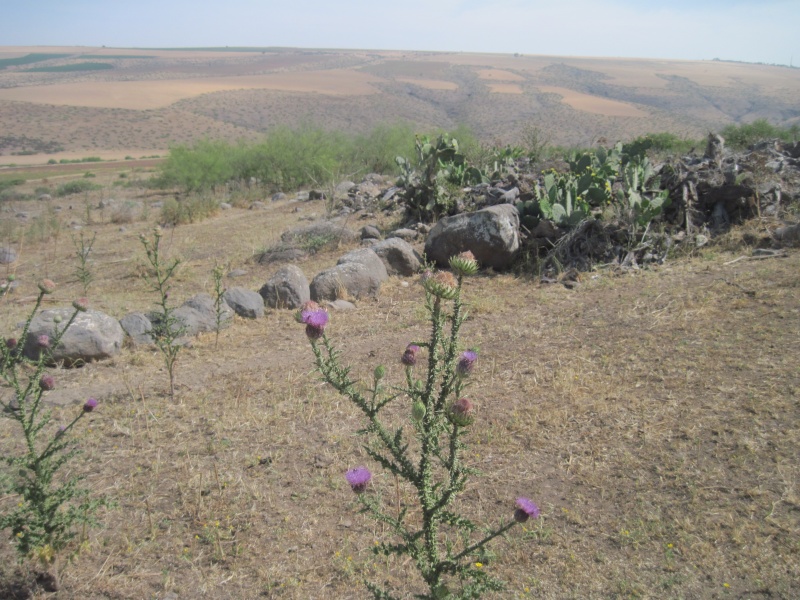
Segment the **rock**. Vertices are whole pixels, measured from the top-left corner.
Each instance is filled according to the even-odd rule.
[[[298,248],[284,248],[267,249],[259,256],[258,260],[259,264],[270,264],[280,262],[296,262],[306,257],[308,253]]]
[[[371,225],[367,225],[361,228],[361,240],[370,239],[378,239],[378,240],[382,238],[380,231],[375,226]]]
[[[704,156],[708,160],[719,163],[723,154],[725,141],[723,137],[717,134],[708,133],[707,143]]]
[[[694,238],[695,247],[699,248],[704,246],[708,244],[709,240],[708,236],[701,234],[696,234]]]
[[[389,237],[393,237],[402,239],[409,242],[417,239],[418,232],[412,229],[405,228],[401,228],[394,231],[390,233]]]
[[[356,189],[356,184],[351,181],[343,181],[336,186],[334,193],[334,198],[339,199],[343,198],[347,198],[351,190]]]
[[[384,263],[372,248],[361,248],[347,253],[339,258],[336,265],[341,265],[351,263],[359,263],[364,265],[369,269],[373,276],[382,282],[388,279],[388,273]]]
[[[219,208],[224,211],[225,210],[230,210],[232,207],[232,205],[228,203],[224,202],[222,202],[219,204]]]
[[[200,333],[205,332],[215,331],[217,327],[217,316],[213,298],[209,294],[201,293],[189,299],[172,314],[184,325],[183,337],[194,336]],[[228,326],[232,323],[233,311],[224,301],[221,306],[220,329]],[[149,319],[153,320],[154,315],[151,314]]]
[[[781,227],[775,230],[773,236],[781,245],[788,246],[792,246],[800,244],[800,223],[792,225]]]
[[[287,199],[287,195],[283,192],[279,192],[272,195],[271,200],[273,202],[282,201]]]
[[[322,200],[326,198],[325,193],[317,190],[310,190],[308,193],[308,199],[311,200]]]
[[[347,296],[357,299],[369,296],[377,296],[382,281],[387,278],[385,267],[381,264],[382,272],[376,273],[372,272],[369,267],[360,262],[346,262],[321,272],[315,276],[310,285],[310,295],[312,300],[319,302],[339,299]]]
[[[52,196],[49,194],[46,193],[39,195],[38,198],[39,201],[50,201],[52,200]]]
[[[272,308],[284,308],[293,309],[297,308],[310,299],[310,291],[308,281],[301,269],[294,265],[286,265],[277,271],[262,287],[258,292],[263,299],[263,303]]]
[[[280,239],[285,243],[296,243],[301,244],[313,239],[323,239],[333,242],[355,242],[357,237],[356,233],[348,229],[343,225],[330,221],[319,221],[309,225],[292,229],[283,233]]]
[[[326,302],[326,306],[334,310],[343,311],[348,311],[353,310],[357,307],[352,303],[342,299]]]
[[[508,204],[499,204],[476,212],[457,215],[440,219],[428,235],[425,246],[425,253],[428,259],[434,261],[441,266],[446,266],[450,257],[464,251],[470,250],[481,265],[501,269],[510,266],[519,249],[519,215],[515,206]]]
[[[51,347],[50,351],[53,362],[63,362],[65,366],[76,366],[87,362],[109,358],[120,353],[125,333],[116,319],[94,309],[78,313],[56,347]],[[37,341],[39,336],[44,335],[54,338],[56,327],[64,328],[74,312],[72,308],[43,310],[32,319],[24,347],[24,354],[35,361],[41,351]],[[55,323],[59,318],[61,323]]]
[[[236,269],[231,271],[227,274],[228,279],[229,278],[235,278],[243,276],[247,274],[247,271],[243,269]]]
[[[371,248],[383,262],[388,274],[393,275],[409,276],[414,274],[419,271],[421,265],[420,258],[408,242],[400,238],[394,237],[374,244]]]
[[[144,313],[137,312],[128,314],[119,321],[121,326],[125,332],[136,345],[153,345],[154,341],[151,334],[152,330],[152,323]]]
[[[233,287],[224,292],[223,297],[228,306],[233,309],[236,314],[244,318],[257,319],[263,316],[264,310],[264,299],[258,293],[248,289],[240,287]]]
[[[250,210],[259,210],[264,209],[266,208],[266,204],[264,202],[260,201],[254,201],[250,206]]]
[[[9,247],[0,247],[0,264],[9,264],[14,263],[17,259],[17,253],[13,248]]]

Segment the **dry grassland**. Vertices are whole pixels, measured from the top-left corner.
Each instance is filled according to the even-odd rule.
[[[648,116],[648,114],[635,106],[629,104],[607,99],[603,99],[564,88],[552,86],[541,86],[540,90],[545,93],[552,93],[560,95],[564,103],[576,110],[609,116],[639,118]]]
[[[511,517],[515,495],[529,495],[542,505],[544,515],[494,542],[481,567],[508,581],[508,591],[497,598],[796,598],[800,593],[800,373],[798,365],[800,254],[764,261],[732,260],[741,254],[711,248],[690,259],[675,259],[660,269],[622,276],[602,270],[586,275],[577,290],[540,286],[531,277],[486,272],[466,283],[470,317],[463,327],[464,343],[481,349],[470,393],[480,412],[468,436],[467,463],[483,473],[473,479],[457,507],[473,519],[492,524]],[[419,589],[405,562],[375,558],[370,549],[387,531],[361,515],[342,475],[347,468],[369,462],[354,431],[363,425],[355,409],[317,381],[306,336],[289,311],[269,310],[261,321],[236,320],[215,345],[213,335],[200,336],[178,356],[176,399],[166,397],[167,379],[160,356],[151,349],[128,347],[115,359],[53,373],[58,387],[47,395],[60,421],[92,394],[101,404],[78,434],[84,454],[71,466],[94,491],[117,499],[119,507],[102,515],[103,528],[92,531],[75,563],[63,570],[65,590],[56,596],[34,591],[32,598],[188,598],[365,599],[361,578],[392,582],[406,598]],[[248,273],[225,283],[257,290],[276,270],[251,261],[259,249],[277,242],[281,232],[324,210],[318,203],[277,202],[262,210],[231,209],[209,220],[165,232],[167,255],[183,260],[173,292],[176,302],[211,288],[211,270],[216,262]],[[358,302],[356,312],[333,312],[328,332],[357,377],[367,378],[376,364],[386,364],[390,384],[402,380],[399,358],[407,342],[426,338],[421,288],[412,279],[388,281],[377,299]],[[111,210],[92,209],[107,191],[55,203],[64,228],[73,221],[98,234],[91,265],[97,276],[89,291],[93,307],[117,317],[154,306],[142,276],[145,265],[138,234],[148,232],[159,211],[119,228]],[[15,269],[21,288],[0,302],[0,331],[10,335],[31,304],[37,279],[48,275],[60,284],[48,306],[65,306],[82,291],[72,275],[77,264],[67,228],[54,238],[26,237]],[[0,596],[9,598],[34,581],[15,567],[10,547],[3,545]],[[334,263],[344,248],[299,263],[307,277]],[[377,467],[373,493],[395,500],[394,481]],[[11,453],[19,442],[6,419],[0,422],[0,451]],[[117,200],[148,204],[157,198],[116,189]],[[410,409],[400,401],[393,417],[405,420]],[[35,215],[42,205],[14,205]],[[409,489],[399,489],[401,503],[412,501]],[[97,175],[109,187],[114,174]]]

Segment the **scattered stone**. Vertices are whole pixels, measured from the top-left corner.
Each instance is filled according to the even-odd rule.
[[[144,313],[137,312],[128,314],[119,321],[122,328],[135,345],[153,345],[154,341],[151,334],[152,330],[152,324],[150,320]]]
[[[52,200],[52,196],[49,194],[46,193],[39,195],[38,198],[39,201],[50,201]]]
[[[231,271],[227,274],[228,279],[229,278],[235,278],[243,276],[247,274],[247,271],[243,269],[236,269]]]
[[[109,358],[120,353],[124,337],[124,332],[120,324],[116,319],[96,310],[89,310],[85,312],[79,312],[62,337],[58,346],[49,349],[53,363],[63,362],[64,366],[78,366],[88,362]],[[32,360],[36,360],[42,350],[38,343],[39,336],[46,335],[52,340],[55,336],[56,327],[64,327],[74,313],[73,308],[62,308],[45,310],[36,315],[32,321],[25,341],[24,354]]]
[[[388,274],[384,263],[380,257],[374,252],[372,248],[363,248],[351,251],[338,258],[337,265],[341,265],[351,263],[360,263],[367,267],[375,278],[380,279],[381,282],[388,279]]]
[[[520,246],[519,235],[519,215],[515,206],[508,204],[499,204],[473,213],[461,214],[440,219],[428,236],[425,246],[425,253],[429,260],[434,260],[439,266],[446,266],[450,257],[464,251],[470,250],[481,265],[501,269],[509,267],[516,256]]]
[[[226,202],[221,202],[219,206],[221,210],[230,210],[232,207],[232,205]]]
[[[361,240],[370,239],[381,239],[381,234],[377,227],[371,225],[367,225],[361,228]]]
[[[285,193],[281,192],[276,192],[278,193],[273,194],[270,201],[275,202],[282,201],[287,199],[287,195]]]
[[[418,232],[412,229],[405,228],[401,228],[394,231],[390,233],[388,237],[393,237],[402,239],[408,242],[415,241],[418,236]]]
[[[334,310],[342,311],[346,311],[355,310],[356,306],[352,303],[348,301],[342,299],[326,302],[326,306]]]
[[[297,309],[310,299],[310,290],[308,281],[301,269],[294,265],[286,265],[277,271],[262,287],[258,292],[263,299],[263,303],[272,308],[282,308]]]
[[[779,227],[781,228],[776,229],[773,235],[775,239],[782,245],[789,246],[800,244],[800,223],[794,225]]]
[[[343,181],[336,186],[334,193],[334,198],[336,199],[347,198],[350,192],[356,188],[356,184],[351,181]]]
[[[360,262],[349,262],[342,264],[338,264],[334,267],[321,272],[315,276],[310,285],[310,291],[311,299],[318,302],[329,300],[334,300],[347,297],[358,299],[368,296],[377,296],[381,284],[387,277],[386,270],[381,262],[381,271],[375,273],[367,266]]]
[[[217,316],[213,298],[209,294],[201,293],[189,299],[180,307],[175,310],[173,314],[184,326],[183,337],[192,337],[204,332],[216,331],[217,325]],[[223,302],[221,309],[220,329],[228,326],[232,323],[233,311],[227,304]],[[155,314],[148,315],[152,321]]]
[[[308,193],[308,199],[311,200],[322,200],[326,198],[325,193],[317,190],[310,190]]]
[[[410,276],[419,271],[421,264],[420,258],[409,243],[400,238],[394,237],[374,244],[371,248],[383,262],[388,274],[393,275]]]
[[[250,205],[250,210],[258,210],[265,209],[266,207],[265,203],[261,201],[255,201]]]
[[[17,253],[13,248],[9,247],[0,247],[0,264],[9,264],[14,263],[17,259]]]
[[[244,318],[257,319],[263,316],[264,310],[264,301],[261,295],[251,290],[240,287],[233,287],[224,292],[223,297],[228,306],[232,308],[236,314]]]

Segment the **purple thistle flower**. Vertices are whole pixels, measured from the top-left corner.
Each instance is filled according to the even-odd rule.
[[[88,298],[82,297],[75,300],[72,305],[77,311],[84,312],[88,310],[89,305]]]
[[[540,513],[539,507],[531,500],[525,497],[519,497],[516,501],[516,509],[514,515],[514,520],[520,523],[526,522],[530,518],[535,519],[539,517]]]
[[[420,346],[413,344],[409,344],[406,349],[401,359],[402,363],[408,366],[414,366],[416,363],[416,357],[420,350]]]
[[[42,334],[37,337],[37,343],[39,347],[44,348],[49,348],[50,346],[50,337],[46,334]]]
[[[321,338],[328,323],[329,317],[327,311],[317,306],[316,308],[308,307],[301,311],[300,316],[300,321],[306,324],[306,333],[310,340],[315,340]]]
[[[85,403],[83,407],[84,412],[91,412],[97,407],[98,403],[98,401],[94,398],[89,398]]]
[[[473,350],[467,350],[462,353],[457,364],[457,370],[460,375],[468,375],[473,371],[474,365],[477,360],[478,354]]]
[[[42,390],[49,391],[54,389],[55,385],[54,378],[50,375],[43,375],[40,379],[39,385]]]
[[[370,471],[366,467],[360,466],[346,472],[345,477],[354,492],[359,494],[364,492],[372,476]]]

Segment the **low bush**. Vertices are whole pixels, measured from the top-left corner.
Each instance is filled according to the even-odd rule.
[[[93,182],[84,179],[72,181],[61,185],[54,191],[56,196],[61,197],[78,193],[82,193],[102,189],[102,186]]]
[[[729,125],[722,129],[720,133],[725,139],[728,146],[735,149],[745,149],[760,141],[768,139],[780,139],[784,141],[797,141],[800,137],[800,125],[795,124],[790,127],[782,127],[770,124],[766,119],[758,119],[751,123],[738,125]]]

